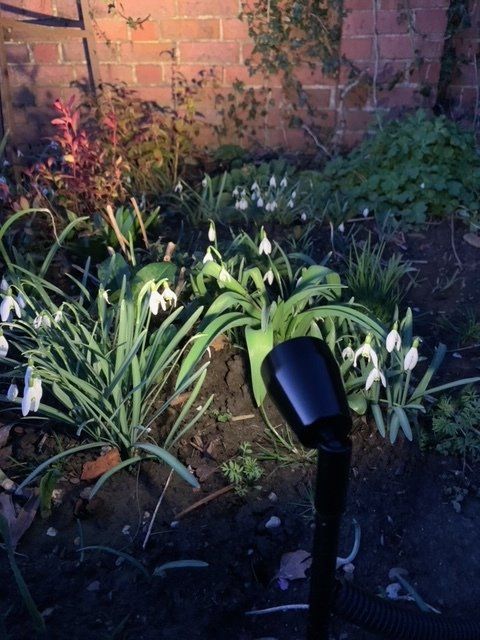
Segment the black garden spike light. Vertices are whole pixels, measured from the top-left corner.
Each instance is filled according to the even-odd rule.
[[[480,640],[480,620],[474,619],[450,618],[434,614],[398,609],[394,604],[337,581],[335,575],[341,517],[344,511],[351,457],[351,418],[340,372],[334,357],[327,345],[322,340],[311,337],[300,337],[278,344],[264,359],[261,370],[267,391],[302,444],[318,451],[317,473],[315,493],[315,531],[313,545],[310,583],[309,616],[307,635],[308,640],[328,640],[330,620],[333,612],[362,628],[392,640]]]

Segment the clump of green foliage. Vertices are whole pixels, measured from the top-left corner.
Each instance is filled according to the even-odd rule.
[[[368,308],[374,315],[384,322],[389,323],[394,315],[395,308],[400,306],[414,281],[411,275],[414,269],[409,261],[404,261],[401,255],[397,254],[392,255],[388,260],[384,257],[385,249],[384,243],[372,246],[371,236],[361,247],[354,239],[346,264],[345,279],[348,289],[348,296],[353,296],[357,302]],[[406,279],[410,274],[410,280]]]
[[[239,454],[234,458],[222,464],[221,467],[222,472],[230,483],[235,485],[236,492],[240,495],[245,495],[250,487],[254,486],[256,482],[260,479],[263,474],[263,470],[259,464],[257,458],[253,456],[252,448],[250,442],[243,442],[239,448]]]
[[[477,192],[480,176],[480,158],[475,149],[473,133],[461,130],[457,125],[443,116],[430,119],[425,111],[420,110],[403,120],[393,121],[382,127],[345,157],[338,157],[329,162],[322,173],[316,176],[318,194],[332,203],[337,196],[349,202],[352,215],[356,215],[367,209],[379,216],[392,214],[407,224],[421,224],[430,216],[441,216],[463,209],[475,212],[479,207]]]
[[[433,413],[431,440],[436,450],[440,453],[446,455],[457,455],[465,459],[475,461],[480,459],[480,395],[469,388],[456,398],[445,396],[441,397]]]

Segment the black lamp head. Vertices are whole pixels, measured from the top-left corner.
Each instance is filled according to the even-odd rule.
[[[350,413],[339,368],[332,353],[324,341],[309,336],[291,339],[278,345],[267,355],[262,364],[261,373],[268,392],[286,420],[304,446],[314,448],[325,446],[333,449],[347,446],[351,423]]]

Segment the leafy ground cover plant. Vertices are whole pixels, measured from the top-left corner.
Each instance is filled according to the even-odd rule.
[[[475,149],[473,134],[462,130],[454,123],[443,116],[430,118],[424,111],[420,110],[404,119],[390,122],[384,125],[352,151],[348,156],[335,158],[326,164],[324,171],[312,177],[316,183],[316,191],[324,200],[332,202],[336,193],[348,201],[352,215],[361,214],[365,209],[377,213],[390,212],[407,224],[425,223],[427,216],[441,216],[462,209],[469,211],[478,211],[478,187],[480,175],[480,159]]]
[[[8,393],[0,398],[18,404],[24,416],[32,412],[38,412],[75,430],[74,434],[80,438],[87,436],[88,442],[58,454],[38,467],[22,484],[27,484],[50,464],[72,453],[102,446],[110,446],[119,449],[123,462],[102,476],[94,489],[94,493],[112,473],[138,462],[144,457],[161,460],[171,466],[182,478],[195,485],[195,479],[168,450],[204,413],[212,399],[207,401],[192,420],[187,417],[205,379],[207,363],[193,372],[173,391],[175,370],[182,353],[182,346],[202,311],[201,307],[187,319],[181,319],[182,308],[175,309],[156,326],[152,318],[161,308],[166,311],[176,305],[176,297],[167,280],[138,282],[139,292],[128,285],[125,277],[115,300],[111,301],[102,286],[92,297],[86,287],[86,274],[83,281],[76,283],[81,292],[78,298],[66,297],[59,289],[42,278],[17,267],[15,284],[7,285],[0,309],[3,332],[2,360],[10,367],[8,376],[13,378]],[[152,426],[178,395],[188,389],[192,392],[172,425],[160,435],[163,447],[158,445],[152,433]],[[21,356],[20,361],[6,357],[10,346]],[[49,400],[43,403],[44,389],[49,391]]]
[[[460,456],[465,462],[468,460],[473,462],[480,459],[480,399],[478,393],[470,389],[466,390],[457,397],[442,396],[432,414],[432,431],[426,438],[427,442],[433,445],[438,452],[444,455],[452,454]]]

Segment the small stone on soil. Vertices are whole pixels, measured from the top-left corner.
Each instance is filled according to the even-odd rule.
[[[47,529],[46,534],[47,536],[51,537],[55,537],[57,534],[58,533],[56,529],[52,527],[51,527]]]
[[[273,516],[266,522],[265,527],[267,529],[273,529],[277,528],[281,526],[281,520],[277,516]]]
[[[87,591],[94,592],[99,591],[100,587],[100,582],[98,581],[94,581],[90,583],[86,588]]]

